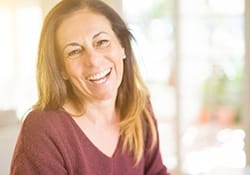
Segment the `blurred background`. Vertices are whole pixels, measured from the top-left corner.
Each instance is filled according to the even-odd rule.
[[[133,45],[143,77],[148,84],[155,113],[158,121],[160,136],[160,144],[164,162],[173,175],[249,175],[250,155],[250,53],[250,2],[246,0],[105,0],[122,15],[136,39]],[[1,23],[0,32],[0,147],[0,175],[8,175],[11,157],[20,125],[20,120],[36,100],[36,91],[35,70],[38,42],[43,19],[48,11],[59,0],[12,0],[8,1],[0,0],[0,19]]]

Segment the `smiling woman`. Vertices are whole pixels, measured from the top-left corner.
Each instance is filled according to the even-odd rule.
[[[117,91],[121,83],[123,72],[123,58],[125,54],[125,51],[112,29],[111,25],[107,18],[101,15],[94,13],[87,9],[76,11],[73,16],[65,19],[59,26],[57,30],[57,41],[59,53],[61,50],[65,63],[65,67],[64,78],[70,81],[82,94],[86,103],[98,100],[107,100],[115,102]],[[80,24],[79,21],[83,21]]]
[[[84,174],[101,175],[105,174],[134,175],[168,175],[167,169],[162,162],[159,146],[157,124],[153,113],[147,88],[141,78],[131,46],[132,36],[124,22],[114,10],[100,0],[61,0],[49,13],[45,19],[40,39],[37,67],[38,99],[32,110],[24,120],[14,153],[11,168],[11,174]]]

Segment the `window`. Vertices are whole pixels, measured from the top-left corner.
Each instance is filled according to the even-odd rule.
[[[217,168],[225,167],[230,168],[242,168],[246,165],[244,147],[244,140],[245,134],[240,121],[242,120],[241,111],[244,59],[245,52],[244,29],[244,0],[233,0],[229,2],[225,0],[153,0],[142,1],[124,0],[123,5],[124,14],[136,39],[135,45],[140,66],[144,77],[149,86],[152,97],[152,101],[156,116],[159,122],[159,128],[161,140],[161,147],[165,162],[171,170],[194,175],[204,173],[208,173]]]
[[[42,19],[42,12],[38,4],[32,3],[27,4],[19,2],[15,4],[2,2],[0,5],[0,21],[1,19],[0,38],[1,38],[0,45],[1,51],[0,68],[2,72],[0,75],[0,84],[1,82],[0,91],[1,100],[0,103],[0,109],[3,110],[13,109],[17,111],[18,118],[21,118],[27,110],[35,101],[36,96],[35,73],[35,67],[38,43],[38,39],[40,31]]]

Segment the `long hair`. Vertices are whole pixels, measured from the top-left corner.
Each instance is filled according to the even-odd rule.
[[[84,100],[68,81],[64,80],[62,74],[65,70],[65,65],[58,51],[56,43],[56,32],[61,22],[69,15],[78,10],[87,8],[95,13],[102,15],[108,19],[114,32],[118,38],[121,44],[125,49],[126,58],[124,61],[124,72],[122,81],[118,91],[116,102],[116,107],[119,111],[121,118],[120,123],[120,135],[123,139],[123,150],[129,150],[133,155],[136,163],[138,163],[142,156],[145,148],[145,135],[149,134],[152,139],[151,148],[153,148],[157,141],[157,134],[155,124],[149,104],[150,104],[148,91],[143,81],[138,68],[131,45],[131,41],[133,38],[125,23],[117,13],[109,6],[100,0],[62,0],[51,10],[45,18],[41,34],[38,53],[37,70],[38,100],[34,107],[36,109],[43,110],[60,108],[64,104],[66,99],[70,99],[76,107],[82,106],[84,104]],[[145,123],[149,129],[144,128]]]

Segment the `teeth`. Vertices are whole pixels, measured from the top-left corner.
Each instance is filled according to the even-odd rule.
[[[88,77],[88,80],[94,81],[104,78],[111,70],[111,68],[108,69],[102,72],[92,75]]]

